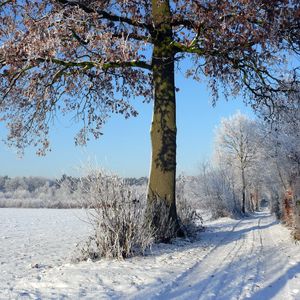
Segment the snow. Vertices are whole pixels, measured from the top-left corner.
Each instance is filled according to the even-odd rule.
[[[289,230],[282,226],[267,212],[257,213],[250,217],[240,220],[225,218],[206,223],[207,228],[205,232],[201,232],[197,241],[192,243],[185,240],[178,240],[172,245],[156,244],[147,256],[128,259],[124,261],[106,260],[72,263],[75,245],[88,237],[91,228],[84,222],[85,212],[81,210],[17,209],[0,209],[0,299],[149,299],[278,299],[282,300],[300,299],[300,245],[292,241]]]

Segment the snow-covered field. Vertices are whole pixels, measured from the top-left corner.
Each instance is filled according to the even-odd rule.
[[[90,229],[88,224],[82,221],[85,217],[85,212],[78,210],[62,210],[0,209],[0,299],[148,299],[246,299],[300,299],[300,246],[291,240],[289,231],[276,222],[272,216],[265,212],[258,213],[242,220],[222,219],[206,224],[207,230],[201,233],[197,242],[191,243],[181,240],[172,245],[156,245],[146,257],[137,257],[123,261],[102,260],[97,262],[72,263],[71,259],[73,255],[76,243],[84,240],[88,235]]]

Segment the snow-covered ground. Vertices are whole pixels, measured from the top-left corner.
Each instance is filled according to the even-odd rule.
[[[85,212],[78,210],[62,210],[0,209],[0,299],[152,299],[246,299],[300,299],[300,246],[292,241],[288,230],[278,223],[265,211],[241,220],[222,219],[206,224],[207,230],[201,233],[197,242],[191,243],[181,240],[172,245],[161,244],[154,247],[149,255],[121,261],[102,260],[97,262],[72,263],[71,260],[76,244],[87,237],[90,229],[88,224],[83,222]]]

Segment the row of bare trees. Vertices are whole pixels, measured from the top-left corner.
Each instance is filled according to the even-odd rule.
[[[214,159],[210,168],[202,168],[199,184],[202,195],[210,195],[209,206],[218,208],[216,215],[239,213],[251,212],[257,210],[268,202],[271,209],[276,215],[280,219],[289,226],[293,227],[296,239],[300,237],[300,127],[300,113],[299,106],[288,107],[284,106],[276,122],[271,124],[257,120],[253,120],[243,114],[239,113],[222,120],[216,132]],[[298,97],[293,103],[300,102]]]

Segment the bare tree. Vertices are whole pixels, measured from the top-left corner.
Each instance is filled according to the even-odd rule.
[[[242,187],[242,212],[245,213],[246,209],[246,190],[248,182],[247,179],[247,170],[254,165],[258,158],[257,155],[257,149],[260,142],[259,139],[259,135],[256,129],[257,128],[256,123],[240,113],[238,113],[228,118],[222,120],[216,134],[216,159],[223,165],[237,168],[240,172],[241,183]]]
[[[268,137],[264,145],[265,156],[269,163],[274,169],[273,176],[278,178],[277,191],[280,196],[280,200],[282,215],[282,220],[287,224],[295,227],[295,237],[299,240],[300,232],[300,204],[299,200],[300,174],[300,108],[300,93],[298,92],[292,96],[294,100],[293,102],[286,96],[281,99],[286,105],[281,111],[278,122],[274,123],[272,127],[266,125],[265,129],[268,134]]]
[[[77,143],[84,144],[92,133],[97,139],[101,134],[101,128],[111,113],[121,113],[126,117],[138,115],[128,100],[133,97],[143,97],[146,102],[154,98],[154,107],[151,133],[152,147],[152,159],[148,192],[148,205],[160,200],[166,207],[175,233],[180,234],[175,201],[176,157],[176,112],[174,71],[175,63],[189,57],[193,63],[187,74],[195,79],[200,79],[204,76],[208,77],[215,102],[220,92],[232,93],[243,92],[246,100],[256,109],[264,104],[272,111],[276,104],[273,95],[280,92],[287,92],[293,89],[292,81],[296,81],[296,71],[282,77],[286,50],[291,50],[299,54],[299,0],[241,1],[233,0],[151,0],[132,1],[118,0],[94,1],[76,0],[49,0],[45,1],[3,0],[0,4],[0,106],[1,120],[7,123],[9,130],[8,141],[22,150],[28,144],[39,146],[38,154],[44,154],[49,147],[48,134],[50,125],[58,111],[72,114],[75,121],[81,121],[83,126],[76,138]],[[289,78],[289,85],[284,84]]]

